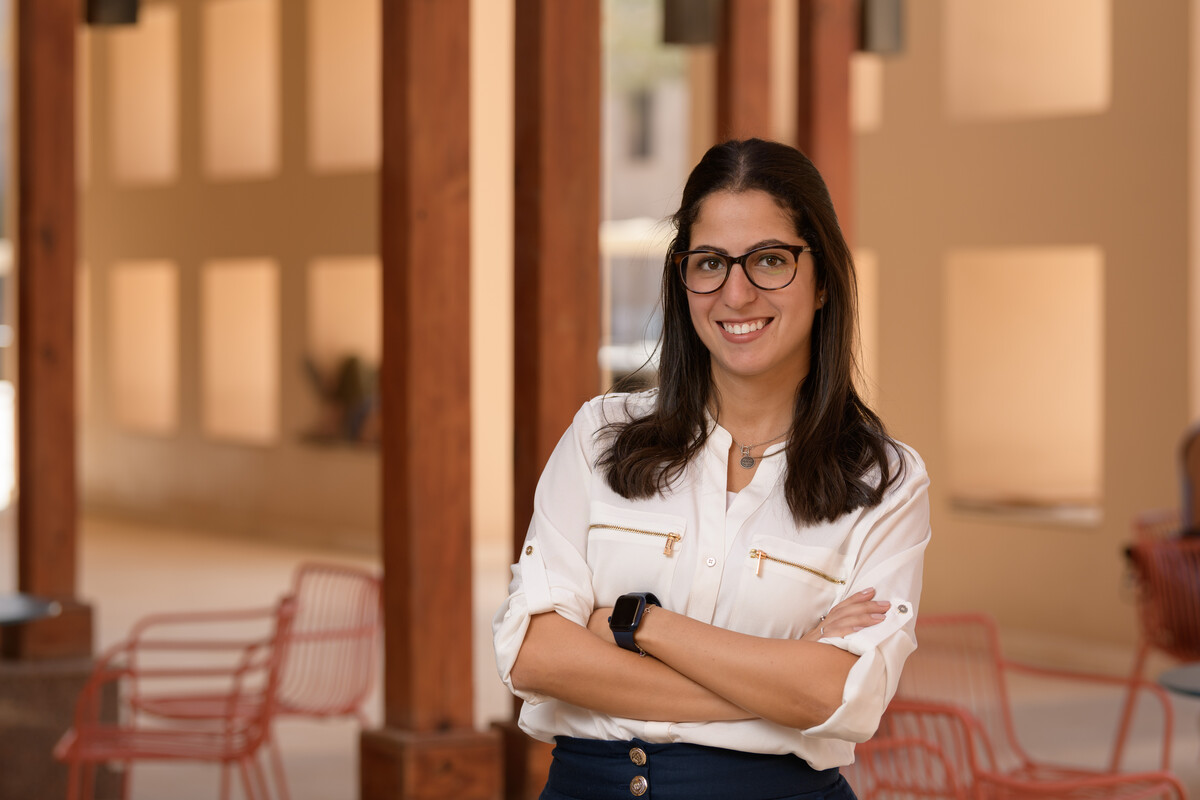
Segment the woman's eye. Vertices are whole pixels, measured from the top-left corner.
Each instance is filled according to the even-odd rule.
[[[724,269],[724,264],[720,259],[709,257],[701,259],[696,267],[703,271],[718,271]]]
[[[757,265],[759,268],[770,269],[778,269],[785,266],[786,261],[782,256],[776,253],[765,253],[758,258]]]

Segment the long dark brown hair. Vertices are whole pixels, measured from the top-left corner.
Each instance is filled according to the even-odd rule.
[[[810,160],[795,148],[776,142],[753,139],[721,143],[711,148],[693,170],[685,186],[679,210],[671,218],[677,231],[665,259],[662,282],[664,325],[660,345],[658,392],[655,409],[645,416],[609,425],[605,430],[606,446],[597,463],[612,490],[631,500],[666,492],[704,445],[708,435],[706,408],[711,397],[710,355],[691,323],[686,290],[672,262],[672,254],[689,249],[692,228],[703,200],[716,191],[765,190],[793,219],[797,233],[813,248],[816,284],[826,297],[813,322],[809,373],[797,387],[791,432],[786,446],[787,468],[784,491],[793,516],[800,524],[831,520],[857,508],[877,506],[889,486],[900,476],[889,465],[889,449],[899,451],[878,417],[861,399],[854,388],[857,293],[853,262],[824,181]]]

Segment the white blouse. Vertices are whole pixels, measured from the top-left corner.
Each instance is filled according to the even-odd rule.
[[[924,552],[930,537],[927,472],[917,453],[903,446],[903,477],[892,484],[879,506],[847,513],[831,523],[796,525],[781,488],[786,465],[784,442],[768,447],[751,482],[727,504],[726,481],[731,435],[714,422],[704,448],[666,494],[630,501],[612,491],[595,464],[603,448],[596,434],[607,422],[648,414],[655,401],[655,391],[634,394],[608,394],[585,403],[551,455],[537,487],[532,521],[505,601],[492,621],[499,676],[512,689],[510,674],[532,615],[552,611],[585,627],[594,608],[609,606],[624,592],[653,591],[666,608],[719,627],[762,637],[797,638],[818,625],[819,618],[846,597],[871,586],[891,607],[884,621],[847,636],[821,640],[860,656],[848,675],[840,708],[822,724],[801,731],[761,719],[696,723],[650,722],[609,716],[534,693],[513,691],[524,699],[519,726],[536,739],[550,741],[557,735],[596,739],[692,743],[753,752],[798,754],[818,770],[853,762],[853,743],[870,738],[895,691],[903,662],[916,647],[914,628]],[[894,455],[892,469],[902,467]]]

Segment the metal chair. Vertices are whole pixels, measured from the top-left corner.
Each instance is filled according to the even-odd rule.
[[[374,686],[380,631],[380,579],[368,571],[353,567],[322,563],[304,563],[297,567],[290,596],[295,605],[295,617],[290,630],[272,717],[295,716],[322,718],[354,716],[366,724],[365,704]],[[151,717],[200,720],[219,717],[225,712],[224,698],[201,691],[168,693],[140,690],[135,686],[127,698],[130,709]],[[193,620],[198,624],[210,624],[220,619],[220,613],[155,615],[141,620],[133,629],[129,639],[134,646],[162,625],[178,625]],[[269,727],[266,736],[277,794],[283,799],[289,796],[281,754]]]
[[[267,741],[296,604],[286,598],[276,609],[247,611],[221,617],[218,628],[194,624],[188,632],[141,637],[120,643],[99,658],[77,701],[73,727],[59,740],[53,755],[69,766],[68,800],[82,800],[93,795],[96,765],[113,762],[123,762],[122,797],[128,797],[132,761],[209,761],[222,765],[221,798],[229,798],[229,767],[237,766],[247,800],[270,800],[270,791],[257,755]],[[173,719],[140,717],[126,710],[115,723],[104,721],[102,711],[107,686],[114,682],[161,693],[202,691],[211,701],[213,714],[203,718]],[[230,627],[265,629],[263,635],[230,632]]]
[[[1164,725],[1160,768],[1139,772],[1118,772],[1116,763],[1104,770],[1051,764],[1028,755],[1018,741],[1007,693],[1007,676],[1015,673],[1108,686],[1118,691],[1130,685],[1125,679],[1023,665],[1003,658],[994,622],[982,614],[923,616],[917,621],[918,648],[905,665],[896,697],[886,711],[874,744],[862,751],[876,789],[863,796],[883,798],[988,798],[1156,798],[1182,800],[1185,791],[1169,770],[1171,706],[1162,689],[1142,682],[1136,686],[1161,702]],[[922,763],[887,762],[872,752],[872,747],[896,746],[916,742],[927,756]]]
[[[856,746],[854,764],[841,770],[860,800],[968,800],[967,788],[958,776],[969,772],[965,765],[953,763],[953,758],[961,749],[943,747],[936,732],[920,730],[927,717],[919,716],[906,723],[901,711],[890,707],[881,722],[880,728],[872,739]],[[903,701],[896,701],[896,705],[903,705]]]
[[[1118,743],[1118,755],[1126,737],[1133,712],[1133,686],[1143,678],[1149,654],[1156,649],[1179,661],[1200,661],[1200,536],[1182,537],[1178,514],[1172,510],[1141,513],[1134,521],[1134,541],[1126,552],[1136,588],[1139,643],[1130,677],[1131,689],[1122,714]]]

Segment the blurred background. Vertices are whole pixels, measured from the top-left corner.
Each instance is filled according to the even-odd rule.
[[[853,243],[860,280],[863,389],[896,436],[922,453],[932,477],[933,543],[928,553],[923,611],[982,610],[996,616],[1014,653],[1058,663],[1092,662],[1119,674],[1127,670],[1137,632],[1132,592],[1121,552],[1137,512],[1179,506],[1178,441],[1200,409],[1200,226],[1200,4],[1186,0],[922,0],[903,4],[897,39],[880,51],[855,53],[851,66]],[[186,568],[178,543],[199,534],[209,541],[378,562],[381,492],[377,389],[381,334],[379,236],[381,0],[143,0],[137,25],[79,28],[78,171],[80,234],[76,328],[83,596],[94,604],[100,645],[122,634],[128,582],[101,573],[103,541],[136,541],[149,573]],[[600,269],[603,384],[649,364],[661,323],[656,298],[668,225],[688,170],[713,139],[714,45],[664,43],[661,0],[605,0]],[[509,702],[492,669],[486,617],[502,598],[513,533],[513,83],[513,1],[475,0],[471,7],[471,279],[458,300],[471,307],[472,533],[477,580],[476,715],[480,722],[508,715]],[[13,0],[0,0],[0,206],[0,504],[0,590],[15,589],[13,382],[12,136]],[[772,138],[795,141],[794,2],[772,0]],[[169,582],[145,585],[136,608],[176,607]]]

